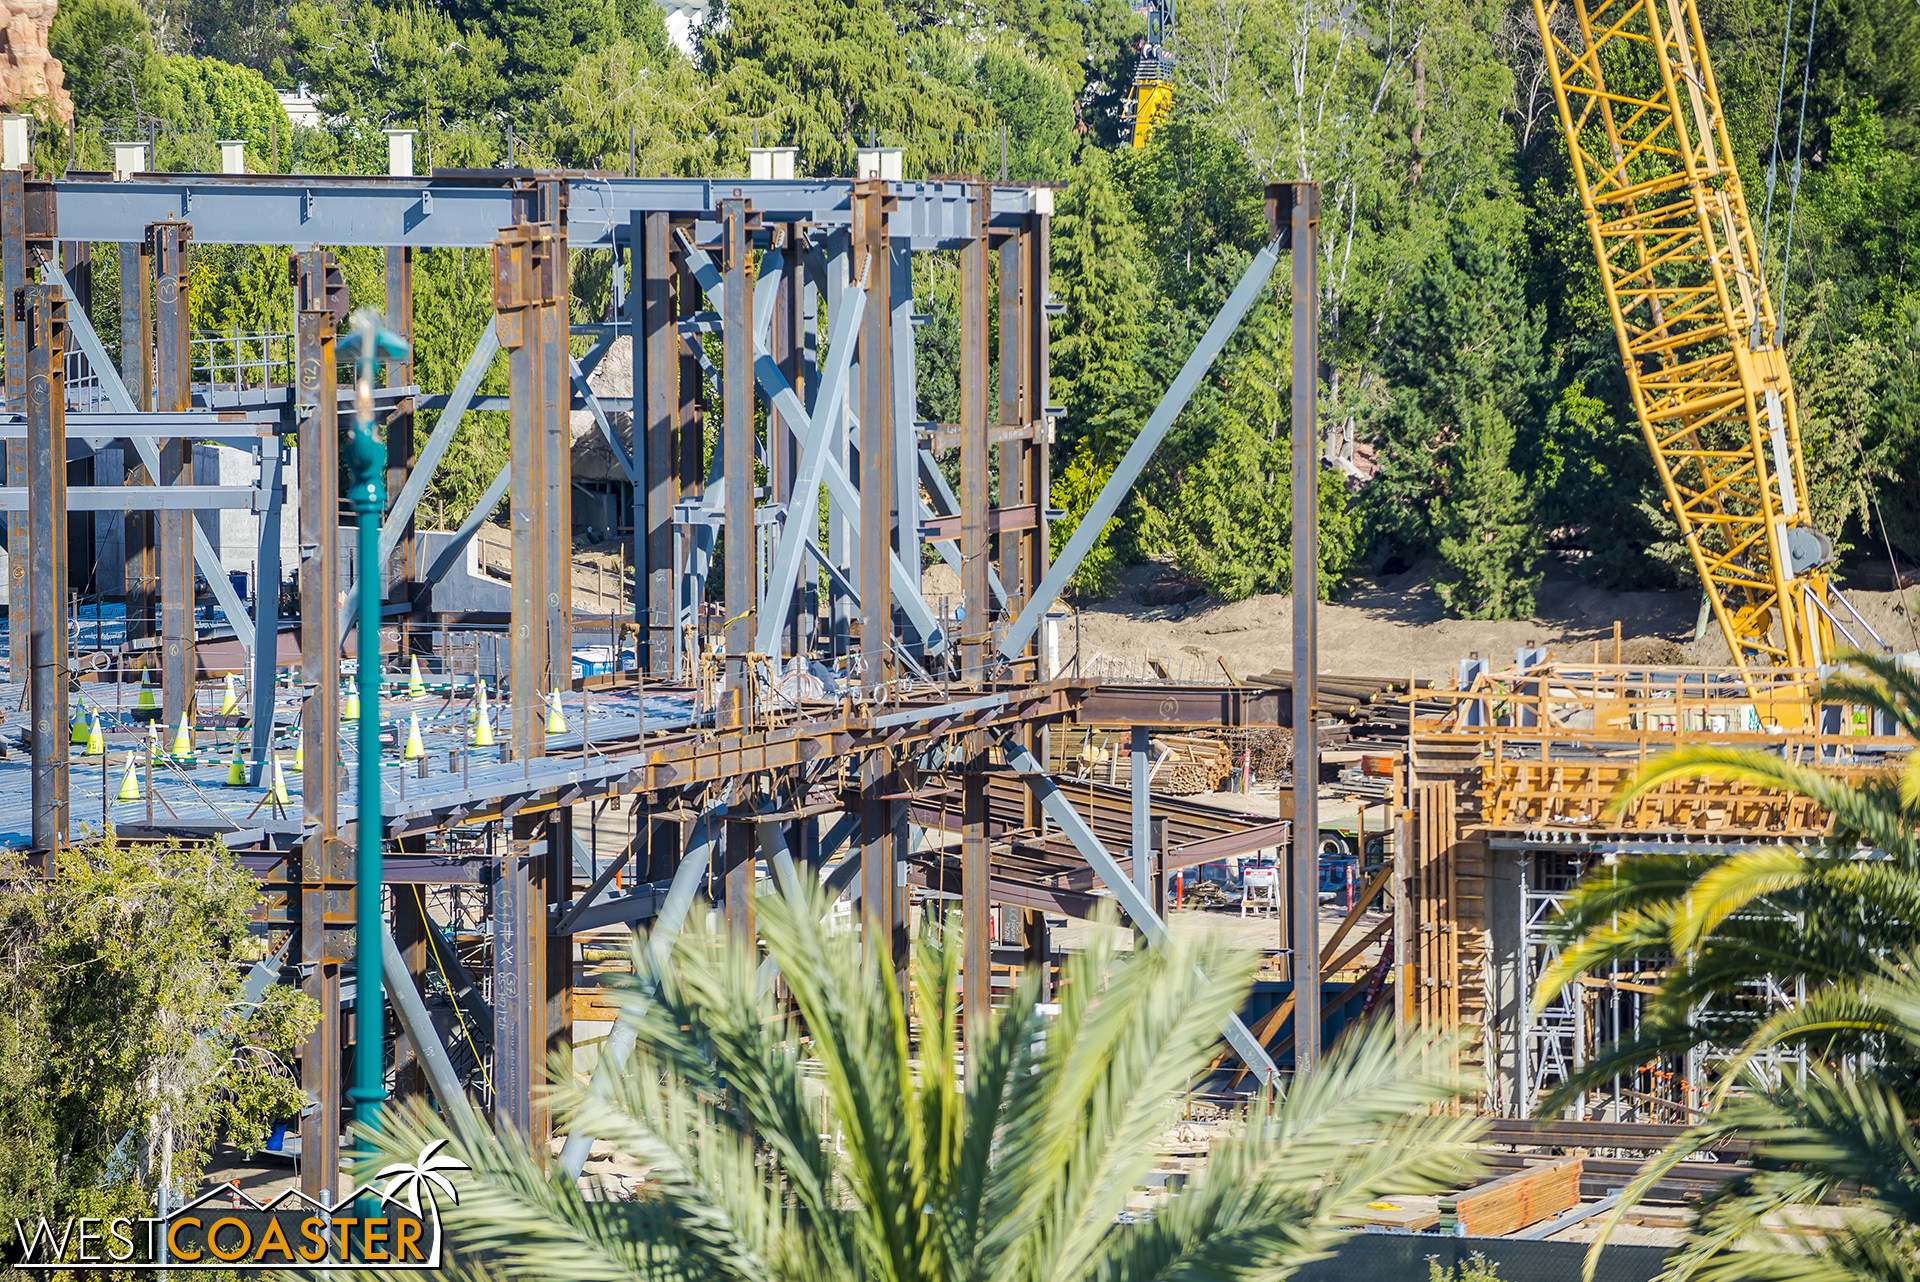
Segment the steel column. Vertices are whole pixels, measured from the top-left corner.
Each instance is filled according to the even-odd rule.
[[[162,509],[156,517],[163,667],[163,715],[168,726],[177,726],[184,715],[190,719],[195,707],[196,652],[195,566],[193,552],[194,513]],[[155,272],[156,408],[159,412],[184,412],[191,407],[189,252],[192,230],[189,223],[157,222],[148,229]],[[160,485],[187,485],[193,482],[192,443],[175,437],[164,442],[160,450]]]
[[[1293,775],[1293,972],[1296,1007],[1295,1072],[1310,1073],[1319,1061],[1322,1029],[1318,916],[1318,837],[1317,806],[1319,754],[1317,748],[1317,494],[1319,455],[1316,416],[1318,375],[1316,250],[1319,206],[1317,184],[1299,183],[1279,188],[1284,195],[1277,209],[1289,209],[1292,258],[1292,612],[1294,764]]]
[[[676,419],[678,484],[677,503],[697,503],[705,497],[707,469],[703,420],[706,395],[703,355],[697,334],[679,338],[677,321],[691,317],[702,309],[702,290],[684,253],[675,253],[677,300],[675,336],[679,343],[678,404]],[[697,628],[702,601],[682,601],[681,593],[694,559],[693,539],[682,540],[673,568],[672,628],[674,661],[669,666],[675,680],[690,672],[694,659],[692,635],[680,632],[682,606],[691,607],[688,625]]]
[[[344,280],[328,252],[313,249],[293,257],[297,362],[295,404],[299,432],[301,651],[302,679],[306,689],[301,718],[303,760],[302,807],[306,832],[300,860],[299,918],[300,950],[306,993],[321,1005],[322,1021],[308,1039],[302,1055],[301,1081],[314,1106],[301,1118],[302,1192],[331,1201],[338,1175],[342,1078],[338,1004],[338,949],[329,950],[325,920],[330,910],[344,918],[348,910],[346,894],[326,886],[352,877],[347,849],[337,837],[337,808],[342,787],[338,760],[340,635],[338,617],[339,436],[337,422],[335,330],[347,307]]]
[[[275,687],[278,670],[278,647],[283,509],[283,470],[285,450],[280,437],[261,441],[261,479],[268,492],[268,510],[261,515],[256,553],[256,641],[251,658],[252,673],[251,784],[258,788],[264,776],[271,783],[266,761],[273,729]]]
[[[31,723],[33,845],[45,854],[44,871],[50,875],[68,835],[69,738],[67,712],[67,543],[65,393],[66,301],[58,285],[27,285],[13,307],[15,328],[24,329],[29,508],[26,554],[15,554],[15,563],[30,560],[31,625],[29,694]]]
[[[537,1094],[547,1045],[546,886],[547,845],[553,835],[545,817],[514,817],[507,851],[499,863],[493,894],[494,988],[494,1125],[514,1127],[544,1154],[548,1123],[548,1106]]]
[[[398,969],[389,961],[385,968],[386,988],[396,1010],[400,1010],[406,989],[424,999],[424,981],[429,969],[427,923],[422,892],[418,886],[394,885],[389,945],[400,961]],[[392,1097],[396,1103],[424,1094],[428,1087],[427,1066],[423,1043],[428,1029],[410,1032],[405,1029],[394,1042],[394,1089]],[[425,835],[395,839],[394,845],[398,851],[425,851]]]
[[[1149,753],[1149,736],[1147,726],[1133,726],[1130,737],[1132,866],[1134,883],[1143,897],[1151,894],[1151,836],[1150,832],[1151,804],[1148,763]]]
[[[998,402],[995,422],[1004,430],[1022,423],[1025,377],[1023,319],[1021,306],[1024,239],[1019,234],[1002,239],[999,249],[998,298]],[[997,506],[1004,509],[1030,503],[1024,441],[1005,440],[998,445],[1000,486]],[[1009,595],[1009,610],[1024,608],[1030,597],[1030,584],[1022,577],[1022,542],[1016,531],[1002,531],[998,539],[999,575]]]
[[[750,240],[747,202],[738,198],[719,201],[718,215],[722,226],[725,281],[722,318],[724,352],[721,449],[724,461],[725,545],[725,705],[718,724],[744,726],[752,713],[752,675],[749,663],[757,582],[755,522],[753,349],[747,269]],[[729,836],[729,858],[733,855],[734,837]]]
[[[571,687],[573,594],[572,589],[571,520],[572,502],[570,410],[572,385],[568,311],[570,268],[565,215],[568,187],[564,180],[545,176],[538,181],[539,215],[551,238],[546,243],[543,295],[532,311],[539,326],[540,429],[536,440],[543,455],[540,480],[543,487],[546,663],[540,690],[567,690]]]
[[[637,622],[646,629],[646,655],[641,667],[659,681],[669,677],[675,633],[675,567],[673,563],[674,429],[680,394],[680,339],[676,326],[670,219],[666,213],[634,214],[631,256],[634,278],[628,301],[638,321],[634,328],[634,370],[644,372],[644,411],[638,401],[631,419],[645,431],[634,435],[634,456],[644,481],[644,491],[636,493],[634,505],[634,558]]]
[[[962,538],[960,572],[964,617],[959,626],[963,660],[963,679],[972,684],[984,680],[986,659],[992,640],[988,578],[991,565],[989,541],[988,340],[989,243],[985,183],[974,187],[971,237],[959,255],[960,405],[960,450]]]
[[[545,899],[538,918],[544,930],[544,959],[545,1040],[539,1064],[544,1067],[545,1057],[572,1041],[572,1001],[575,942],[573,934],[555,934],[549,929],[556,919],[550,908],[572,899],[575,839],[573,828],[574,814],[571,806],[560,806],[547,815],[544,881]]]
[[[119,243],[121,358],[122,381],[139,410],[152,409],[150,304],[151,284],[144,241]],[[149,511],[131,509],[125,513],[123,531],[126,571],[126,618],[128,639],[152,637],[157,630],[158,586],[153,517]],[[135,452],[128,452],[125,481],[129,485],[152,485],[153,479]]]
[[[964,963],[963,1014],[968,1071],[970,1076],[977,1066],[991,1012],[991,962],[989,834],[984,742],[976,742],[970,755],[970,769],[962,778],[962,825],[961,878]],[[977,741],[981,736],[968,736]]]
[[[835,232],[829,237],[825,263],[826,300],[830,326],[837,329],[849,295],[860,291],[856,285],[860,252],[849,232]],[[838,494],[828,493],[827,553],[842,581],[853,582],[856,573],[852,558],[854,536],[849,515]],[[827,459],[849,477],[858,473],[851,433],[855,397],[850,393],[823,426],[827,435]],[[829,595],[830,653],[837,658],[850,652],[852,623],[858,607],[835,581]],[[858,365],[850,366],[850,377],[858,379]]]

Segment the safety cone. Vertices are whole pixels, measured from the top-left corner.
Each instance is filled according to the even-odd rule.
[[[304,773],[304,735],[300,739],[296,740],[294,758],[289,768],[295,773]]]
[[[487,704],[487,689],[484,679],[477,679],[474,699],[470,702],[469,713],[469,724],[477,724]]]
[[[417,760],[425,756],[425,752],[417,713],[410,715],[410,728],[404,751],[404,760]]]
[[[142,799],[136,772],[135,763],[136,754],[129,751],[125,771],[118,796],[120,802],[136,802]]]
[[[568,727],[562,708],[560,691],[556,688],[552,693],[549,713],[545,731],[550,735],[567,733]]]
[[[187,759],[192,757],[193,749],[188,714],[183,712],[181,722],[172,742],[171,755],[176,759]]]
[[[105,756],[104,738],[98,712],[96,711],[92,719],[91,726],[86,739],[85,756]]]
[[[357,686],[349,686],[343,703],[342,720],[357,721],[360,717],[360,703]]]
[[[478,710],[478,717],[473,731],[472,747],[494,747],[495,740],[490,710],[483,702]]]
[[[282,805],[290,804],[290,800],[281,762],[276,753],[274,763],[272,783],[272,796],[274,801]]]
[[[226,675],[226,684],[219,715],[227,716],[232,715],[238,710],[239,700],[236,675],[231,673]]]
[[[228,787],[244,787],[247,783],[246,772],[242,757],[240,741],[236,740],[234,744],[226,783]]]
[[[149,710],[157,708],[153,688],[149,682],[147,669],[142,669],[141,686],[136,706],[137,710]]]
[[[409,698],[417,700],[426,698],[427,691],[422,676],[417,656],[412,658],[407,691]]]
[[[70,744],[77,745],[85,745],[88,741],[88,722],[84,710],[78,710],[70,721]]]

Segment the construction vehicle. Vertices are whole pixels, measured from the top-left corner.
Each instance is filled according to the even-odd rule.
[[[1146,0],[1137,7],[1147,25],[1147,32],[1123,109],[1123,119],[1132,125],[1132,147],[1137,150],[1145,146],[1154,128],[1172,109],[1174,59],[1166,50],[1173,28],[1176,0]]]
[[[1833,610],[1849,611],[1862,634],[1874,635],[1827,579],[1834,545],[1813,523],[1794,392],[1781,329],[1764,277],[1764,247],[1756,241],[1694,0],[1533,0],[1561,122],[1639,422],[1654,456],[1667,500],[1734,658],[1751,686],[1754,668],[1812,668],[1833,660],[1836,630],[1861,649],[1861,640]]]

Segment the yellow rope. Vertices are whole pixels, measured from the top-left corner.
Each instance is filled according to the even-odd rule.
[[[426,913],[420,889],[416,884],[412,891],[418,907],[429,945],[437,967],[447,988],[449,1000],[468,1045],[474,1056],[489,1094],[494,1093],[484,1059],[478,1051],[460,1008],[450,981],[437,949],[437,929]]]

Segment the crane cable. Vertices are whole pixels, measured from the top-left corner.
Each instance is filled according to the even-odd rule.
[[[1813,0],[1809,21],[1809,31],[1803,69],[1803,81],[1794,162],[1789,182],[1789,206],[1780,290],[1780,300],[1776,314],[1776,344],[1784,347],[1785,304],[1787,285],[1790,278],[1791,248],[1797,205],[1798,187],[1801,179],[1806,110],[1810,86],[1811,62],[1819,0]]]
[[[1770,245],[1771,214],[1777,183],[1778,162],[1780,151],[1780,131],[1783,114],[1785,88],[1788,64],[1787,60],[1792,28],[1793,0],[1788,0],[1788,7],[1783,29],[1774,126],[1765,181],[1766,191],[1763,219],[1759,273],[1764,281],[1766,252]],[[1756,350],[1761,346],[1760,319],[1756,314],[1750,334],[1750,350]]]

